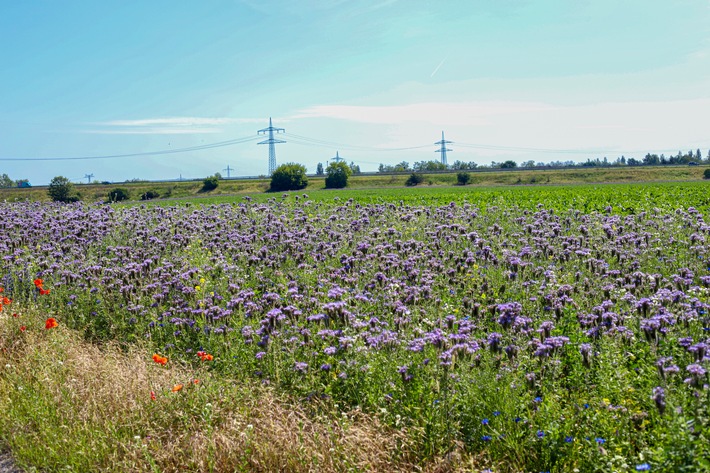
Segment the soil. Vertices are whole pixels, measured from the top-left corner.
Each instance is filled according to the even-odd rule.
[[[0,473],[23,473],[23,471],[18,468],[15,464],[12,458],[9,453],[4,453],[0,452]]]

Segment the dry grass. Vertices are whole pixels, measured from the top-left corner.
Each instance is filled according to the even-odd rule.
[[[167,368],[154,364],[145,346],[122,349],[113,345],[96,346],[81,340],[77,333],[65,328],[43,330],[43,322],[22,314],[18,319],[0,318],[0,441],[8,445],[21,464],[51,471],[68,468],[74,471],[250,471],[263,472],[286,471],[300,472],[377,471],[472,471],[472,458],[457,454],[421,464],[418,460],[414,437],[407,432],[386,427],[375,418],[360,412],[339,413],[328,406],[303,405],[279,395],[271,388],[228,380],[169,362]],[[170,390],[176,383],[186,386],[175,394]],[[25,333],[18,331],[21,324],[29,326]],[[151,390],[156,393],[156,401],[150,399]]]

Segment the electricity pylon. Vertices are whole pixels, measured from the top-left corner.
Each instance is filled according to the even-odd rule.
[[[227,178],[230,178],[230,172],[234,170],[232,167],[231,169],[229,165],[222,171],[226,171],[227,173]]]
[[[93,173],[89,174],[85,174],[85,176],[83,177],[87,178],[87,183],[91,184],[91,178],[95,176],[94,175]]]
[[[446,148],[446,144],[452,143],[452,141],[449,141],[445,140],[444,135],[444,131],[442,131],[442,137],[441,141],[436,142],[435,144],[440,145],[440,149],[439,149],[434,152],[438,152],[441,153],[441,163],[445,165],[447,165],[447,157],[446,155],[447,151],[452,151],[452,149],[450,149]]]
[[[269,174],[273,173],[276,167],[275,144],[281,143],[285,143],[286,141],[274,139],[274,132],[278,133],[285,132],[285,129],[281,128],[276,128],[272,126],[272,120],[270,116],[269,123],[269,127],[264,129],[258,130],[258,134],[265,134],[268,132],[269,139],[256,143],[260,145],[263,144],[269,144]]]

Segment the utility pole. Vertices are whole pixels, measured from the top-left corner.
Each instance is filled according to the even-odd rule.
[[[269,123],[269,127],[264,129],[258,130],[258,134],[266,134],[268,131],[268,139],[257,143],[258,145],[265,144],[269,144],[269,160],[268,164],[269,170],[269,174],[272,174],[276,168],[275,144],[281,143],[285,143],[286,141],[274,139],[274,132],[278,133],[285,132],[285,129],[281,128],[276,128],[272,126],[272,120],[270,116]]]
[[[222,171],[226,171],[227,173],[227,178],[230,178],[230,172],[234,170],[232,167],[231,169],[229,165]]]
[[[336,152],[336,156],[333,158],[331,158],[333,161],[338,162],[344,161],[344,159],[339,156],[339,152],[337,150]]]
[[[93,173],[89,174],[85,174],[85,176],[83,177],[87,178],[87,183],[91,184],[91,178],[95,176],[94,175]]]
[[[449,141],[445,140],[444,135],[444,131],[442,131],[442,136],[441,141],[436,142],[435,144],[440,145],[440,149],[439,149],[434,152],[438,152],[441,153],[441,163],[445,165],[447,165],[447,157],[446,155],[447,151],[452,151],[452,149],[450,149],[446,148],[446,144],[452,143],[452,141]]]

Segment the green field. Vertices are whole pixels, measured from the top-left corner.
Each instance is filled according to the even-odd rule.
[[[524,187],[546,185],[687,181],[700,181],[707,166],[641,166],[637,167],[585,168],[544,170],[471,171],[471,182],[466,188],[505,186]],[[154,190],[164,199],[170,199],[194,197],[201,198],[228,195],[254,195],[267,192],[269,185],[269,179],[231,179],[220,181],[218,188],[209,192],[201,192],[202,181],[164,182],[135,182],[104,184],[77,184],[75,187],[84,201],[91,202],[105,200],[109,191],[117,187],[127,188],[132,200],[139,200],[146,191]],[[349,181],[349,189],[403,188],[409,173],[380,175],[352,176]],[[8,188],[0,189],[0,200],[15,201],[25,200],[40,201],[49,200],[46,187],[40,186],[26,189]],[[424,174],[424,181],[418,188],[455,186],[456,182],[456,172],[446,173]],[[320,177],[311,177],[305,192],[311,192],[324,189],[324,179]]]

